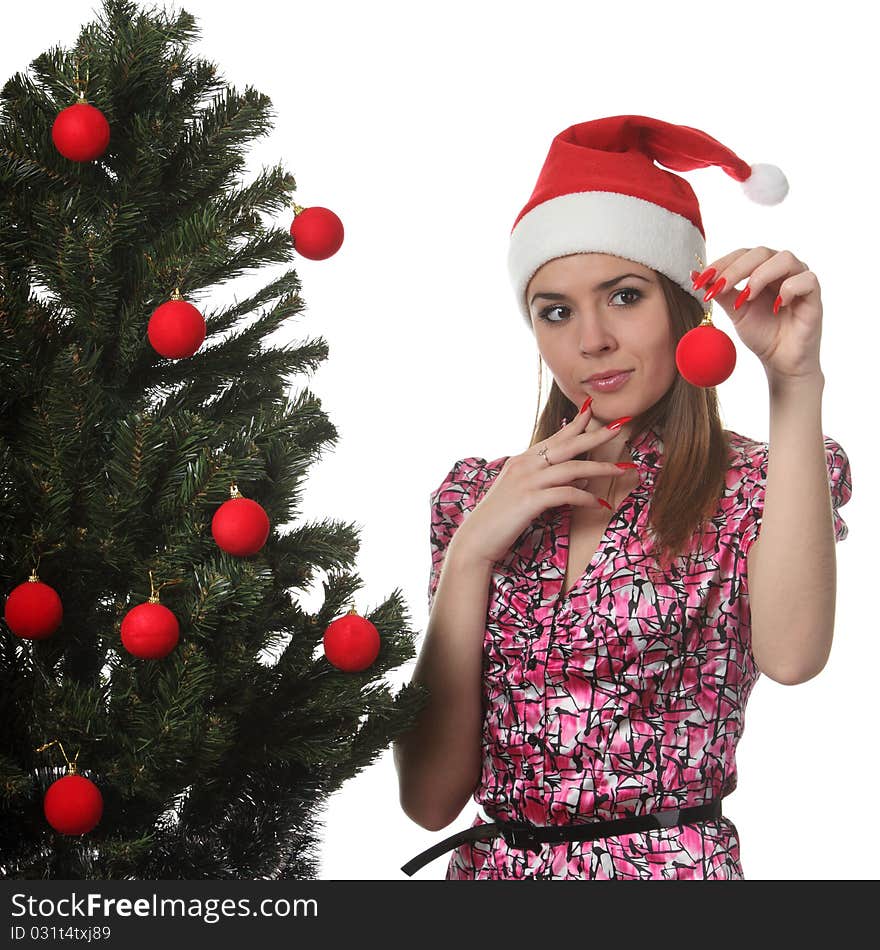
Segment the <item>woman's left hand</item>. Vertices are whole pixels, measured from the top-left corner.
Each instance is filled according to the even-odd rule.
[[[822,312],[819,283],[815,274],[788,250],[778,252],[765,247],[740,248],[714,261],[702,273],[714,266],[716,274],[702,287],[728,314],[741,340],[761,361],[768,375],[777,378],[794,378],[821,373],[819,358]],[[748,281],[740,293],[735,285],[744,280]]]

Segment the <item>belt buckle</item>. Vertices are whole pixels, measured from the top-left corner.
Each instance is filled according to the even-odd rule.
[[[509,847],[515,848],[536,853],[540,852],[542,842],[538,841],[536,827],[526,822],[507,821],[499,822],[501,835]]]

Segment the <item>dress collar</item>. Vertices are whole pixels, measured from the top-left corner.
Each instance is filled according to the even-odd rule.
[[[653,482],[659,469],[662,465],[664,445],[661,435],[652,427],[648,427],[626,440],[626,444],[629,448],[633,461],[638,465],[644,479]]]

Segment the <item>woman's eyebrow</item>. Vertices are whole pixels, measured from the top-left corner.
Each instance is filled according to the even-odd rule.
[[[634,278],[642,280],[646,282],[651,282],[650,279],[638,274],[631,273],[627,273],[601,283],[594,287],[594,291],[598,291],[608,289],[617,283],[627,278]],[[545,292],[540,292],[533,295],[531,302],[532,305],[538,298],[544,298],[552,300],[563,300],[568,299],[566,295],[561,293]]]

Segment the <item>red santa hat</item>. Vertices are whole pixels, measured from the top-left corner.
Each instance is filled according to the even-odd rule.
[[[740,183],[749,199],[768,206],[782,202],[789,189],[783,171],[773,164],[749,164],[702,130],[638,115],[620,115],[574,124],[554,137],[530,199],[516,217],[510,236],[508,267],[519,306],[528,326],[533,327],[524,291],[535,272],[550,259],[580,252],[601,252],[632,260],[663,274],[701,301],[704,290],[694,290],[690,274],[705,267],[705,235],[697,199],[688,181],[666,169],[684,171],[716,165]]]

